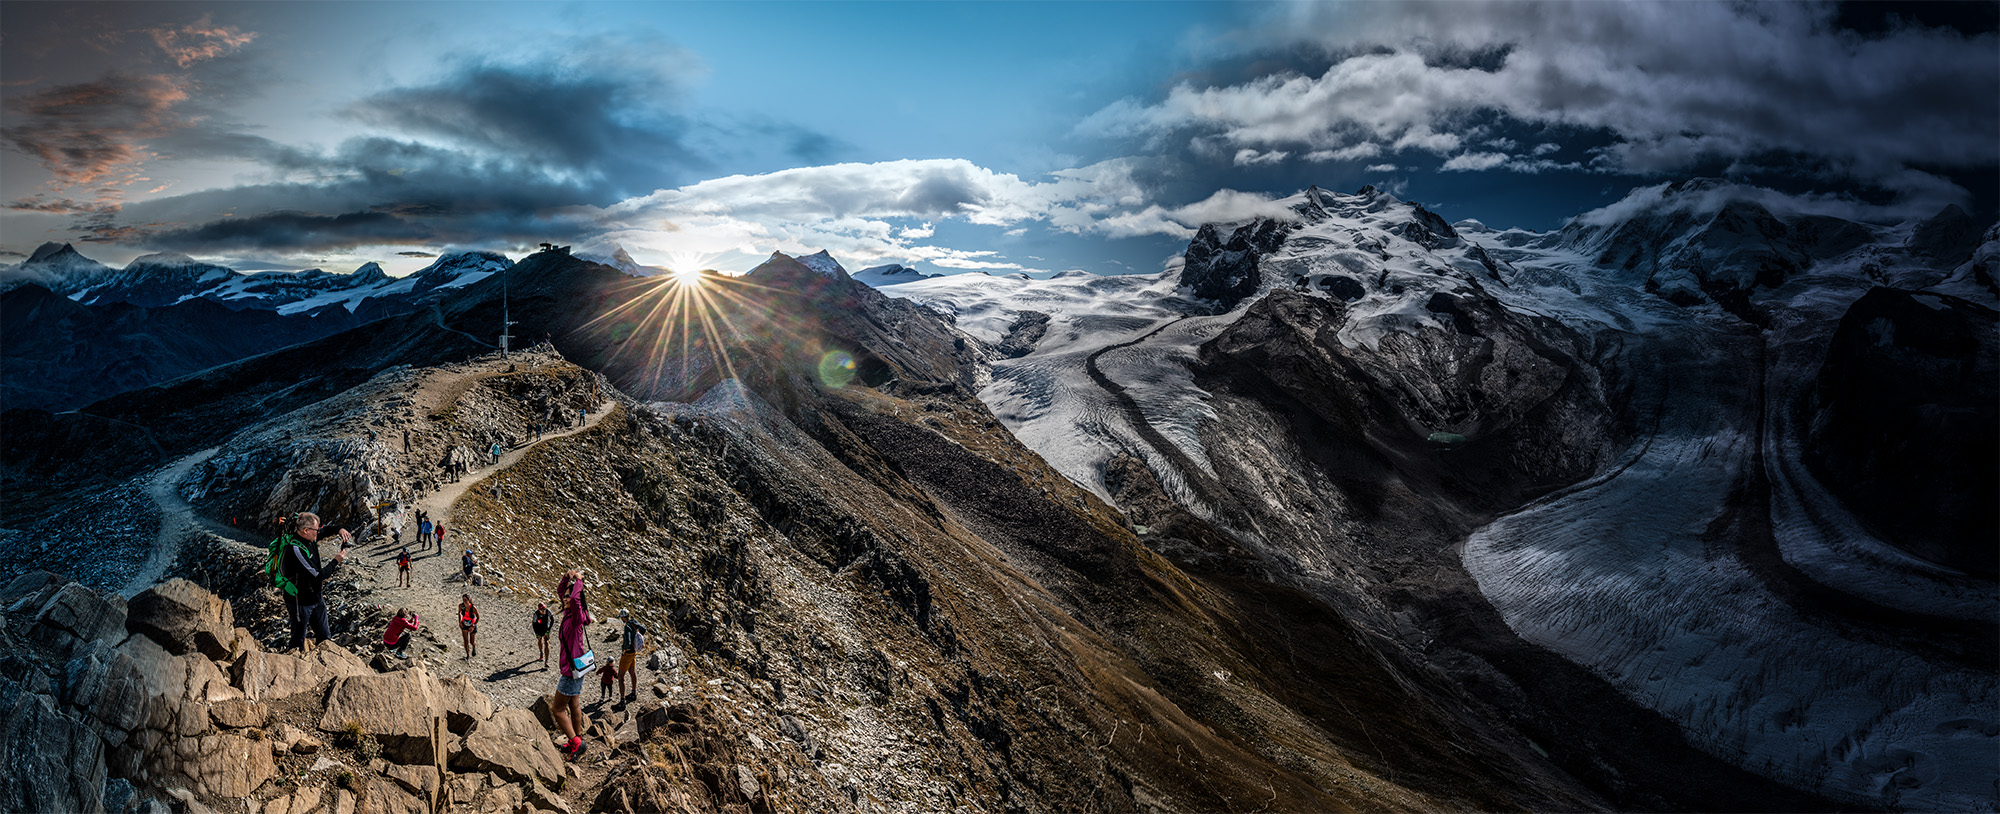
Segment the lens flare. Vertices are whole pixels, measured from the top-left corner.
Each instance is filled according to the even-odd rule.
[[[856,377],[856,364],[854,358],[845,351],[835,350],[828,352],[821,357],[818,368],[820,380],[829,387],[838,388],[844,387]]]

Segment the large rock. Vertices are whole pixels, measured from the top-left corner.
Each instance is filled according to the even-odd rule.
[[[465,736],[461,750],[452,757],[452,768],[462,771],[488,771],[496,773],[512,782],[525,782],[537,778],[553,784],[562,776],[560,756],[533,713],[523,709],[505,708],[495,712],[491,719],[477,725]]]
[[[198,651],[214,659],[227,659],[231,656],[235,625],[233,611],[228,603],[202,587],[186,580],[177,578],[149,588],[131,600],[126,625],[132,632],[148,635],[175,655]]]
[[[1813,395],[1808,457],[1823,482],[1888,542],[1924,559],[1989,578],[2000,572],[2000,513],[1994,512],[1994,495],[2000,492],[2000,333],[2000,314],[1977,303],[1946,295],[1878,287],[1854,301],[1832,335]]]
[[[208,709],[211,718],[217,727],[228,729],[239,729],[263,726],[268,718],[268,710],[263,704],[243,699],[221,701]]]
[[[262,701],[276,701],[301,692],[318,690],[325,682],[338,678],[373,674],[366,664],[347,650],[331,643],[321,643],[309,657],[296,654],[274,654],[255,650],[244,653],[231,669],[232,683],[249,699]]]
[[[336,679],[328,696],[325,712],[318,727],[324,732],[342,732],[352,723],[378,740],[387,756],[406,763],[429,763],[434,749],[432,719],[444,716],[444,704],[437,680],[420,668],[386,674],[363,674]]]
[[[250,795],[273,775],[276,766],[268,744],[233,733],[216,733],[199,737],[191,755],[181,755],[180,772],[209,797],[238,798]],[[177,752],[188,740],[176,745]]]
[[[123,741],[123,735],[146,723],[149,713],[149,696],[144,678],[139,674],[136,662],[124,653],[96,641],[88,651],[71,659],[64,669],[62,697],[65,702],[86,712],[109,728],[105,734],[108,745],[116,746]]]
[[[6,779],[0,783],[0,810],[11,812],[82,812],[100,814],[104,811],[102,798],[107,774],[103,741],[85,723],[62,712],[49,696],[23,692],[12,681],[0,681],[0,772]]]
[[[46,571],[33,571],[17,576],[0,589],[0,607],[4,607],[8,612],[24,612],[41,606],[66,583],[60,576]]]
[[[397,783],[378,777],[369,780],[364,794],[357,803],[355,814],[430,814],[429,802],[404,791]]]
[[[473,726],[492,717],[494,709],[491,699],[478,689],[472,680],[465,676],[460,675],[439,681],[440,698],[446,716],[448,729],[454,734],[463,735]]]
[[[77,583],[69,583],[51,595],[36,614],[38,623],[71,633],[86,643],[104,638],[122,629],[126,621],[125,609]]]

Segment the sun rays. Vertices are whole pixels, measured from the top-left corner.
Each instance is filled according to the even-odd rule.
[[[672,266],[673,272],[663,276],[628,280],[609,293],[610,307],[581,327],[603,333],[612,343],[609,361],[634,364],[655,395],[673,392],[692,397],[695,382],[710,370],[723,379],[740,377],[730,350],[751,343],[776,341],[797,346],[812,338],[798,317],[771,309],[762,293],[777,293],[777,289],[689,264]]]

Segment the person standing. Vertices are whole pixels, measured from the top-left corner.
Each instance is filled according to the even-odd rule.
[[[421,627],[418,615],[406,608],[401,608],[391,621],[385,633],[384,645],[394,649],[397,658],[408,658],[407,649],[413,633]]]
[[[599,669],[600,695],[600,704],[611,695],[614,686],[618,681],[620,673],[615,665],[608,661]]]
[[[466,653],[465,658],[469,659],[477,656],[476,643],[476,631],[479,619],[478,610],[468,594],[462,594],[462,600],[459,609],[461,617],[461,628],[463,643]]]
[[[580,735],[583,730],[580,700],[584,679],[591,667],[590,660],[582,658],[587,654],[585,627],[591,623],[579,569],[570,569],[560,580],[556,592],[563,609],[558,638],[559,644],[560,677],[557,686],[553,716],[568,740],[561,750],[573,759],[581,756],[585,747]]]
[[[418,542],[420,546],[430,543],[432,539],[432,526],[431,522],[420,514],[420,519],[418,525]]]
[[[444,523],[439,521],[434,524],[433,532],[434,540],[436,544],[437,550],[441,552],[445,545],[445,536],[446,532]]]
[[[629,610],[620,609],[618,617],[623,623],[621,638],[621,652],[617,672],[621,697],[628,697],[636,699],[638,681],[636,676],[637,656],[645,647],[645,627],[632,617]],[[628,692],[625,687],[628,679],[632,685]]]
[[[496,441],[491,444],[490,452],[492,464],[496,465],[499,463],[502,453],[501,445]]]
[[[311,652],[308,630],[320,641],[331,639],[323,587],[325,579],[337,570],[346,558],[353,536],[343,528],[339,533],[341,548],[331,561],[323,563],[318,550],[321,522],[315,513],[300,512],[294,522],[295,530],[292,540],[283,542],[283,556],[280,562],[281,573],[295,588],[294,602],[296,607],[289,646],[294,651]]]
[[[410,587],[411,571],[411,555],[406,546],[400,550],[397,559],[399,574],[399,587]]]
[[[552,616],[546,604],[539,602],[532,618],[531,627],[538,643],[540,660],[545,667],[549,659],[548,638],[551,627]]]

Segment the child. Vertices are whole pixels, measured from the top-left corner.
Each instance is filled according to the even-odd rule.
[[[606,660],[599,672],[599,678],[601,687],[600,698],[600,703],[611,695],[619,675],[617,667],[610,660]]]
[[[398,610],[388,627],[384,637],[384,645],[394,648],[396,657],[408,659],[407,648],[414,631],[420,628],[420,621],[417,614],[405,608]]]

